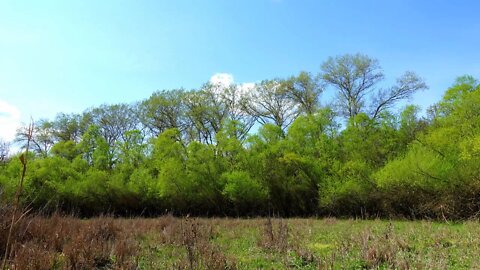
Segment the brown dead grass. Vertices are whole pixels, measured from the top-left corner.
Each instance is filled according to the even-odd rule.
[[[57,214],[50,217],[28,216],[16,223],[13,229],[11,244],[7,260],[7,268],[12,269],[96,269],[101,268],[110,269],[114,268],[121,269],[135,269],[138,247],[134,238],[139,231],[133,231],[121,226],[112,217],[101,217],[93,219],[87,221],[71,217],[62,217]],[[4,207],[0,214],[0,247],[4,252],[6,244],[4,236],[8,233],[8,220],[11,211]]]
[[[210,240],[217,236],[212,224],[205,220],[186,218],[181,219],[168,216],[151,219],[138,218],[132,219],[116,219],[106,216],[84,220],[69,216],[62,216],[55,214],[49,217],[34,215],[24,217],[14,226],[9,255],[7,259],[7,269],[138,269],[142,238],[151,237],[159,244],[177,247],[184,250],[186,255],[178,257],[174,264],[174,269],[236,269],[235,261],[229,258],[214,244]],[[3,206],[0,210],[0,253],[6,246],[5,237],[8,233],[11,209]]]
[[[478,258],[480,236],[477,222],[453,225],[423,222],[338,220],[333,218],[321,219],[282,219],[266,218],[244,219],[218,218],[178,218],[169,215],[151,219],[141,218],[115,218],[104,216],[85,220],[69,216],[54,215],[45,217],[32,214],[24,217],[14,226],[10,251],[7,260],[7,269],[291,269],[465,269],[478,268],[478,264],[474,258]],[[5,237],[8,233],[11,208],[0,206],[0,252],[5,250]]]

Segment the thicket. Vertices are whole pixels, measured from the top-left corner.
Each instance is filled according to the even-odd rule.
[[[377,61],[364,55],[357,54],[328,58],[318,75],[303,72],[290,78],[266,80],[254,85],[235,85],[207,84],[196,90],[181,89],[158,91],[145,100],[131,104],[104,105],[86,110],[81,114],[58,114],[54,120],[36,120],[22,204],[43,211],[61,210],[86,215],[104,213],[153,215],[165,213],[204,215],[258,215],[273,213],[284,216],[304,215],[389,216],[449,218],[465,218],[477,215],[480,210],[480,87],[474,78],[468,76],[460,77],[446,92],[442,100],[429,108],[426,116],[420,116],[420,107],[413,105],[404,106],[397,114],[398,103],[427,86],[416,74],[407,71],[393,86],[386,87],[382,83],[384,76]],[[3,200],[8,201],[13,197],[21,170],[21,161],[14,155],[8,158],[3,153],[0,165],[0,192]],[[331,102],[321,101],[321,94],[328,86],[338,93]],[[26,129],[19,129],[17,135],[17,144],[27,140]]]

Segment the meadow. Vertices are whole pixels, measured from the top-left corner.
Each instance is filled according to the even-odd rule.
[[[198,1],[0,1],[0,270],[180,269],[193,270],[276,269],[480,269],[480,55],[478,47],[480,40],[479,1],[296,1],[292,0]]]
[[[88,109],[80,114],[58,114],[54,120],[41,119],[17,130],[15,142],[23,151],[10,154],[8,143],[0,143],[0,253],[7,269],[474,269],[480,267],[480,231],[478,222],[480,204],[480,82],[470,75],[459,77],[439,101],[422,114],[420,106],[408,105],[397,111],[398,102],[408,100],[414,93],[427,87],[422,78],[408,71],[386,90],[376,88],[385,77],[377,60],[361,54],[328,57],[318,74],[303,72],[289,78],[265,80],[255,85],[248,95],[240,95],[242,85],[221,86],[209,83],[196,90],[176,89],[157,91],[148,98],[131,104],[103,105]],[[337,90],[332,106],[319,101],[325,85]]]
[[[12,246],[7,262],[7,269],[475,269],[479,267],[480,247],[480,227],[478,221],[469,221],[452,223],[430,221],[337,219],[333,218],[210,218],[176,217],[169,215],[153,218],[115,218],[107,216],[85,219],[55,214],[49,217],[35,215],[22,217],[14,228]],[[9,220],[8,210],[3,207],[0,231],[0,250],[3,255]]]

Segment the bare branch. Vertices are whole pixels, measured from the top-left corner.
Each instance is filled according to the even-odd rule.
[[[427,89],[428,88],[424,80],[412,72],[406,72],[403,76],[397,79],[397,84],[391,88],[387,91],[379,91],[373,101],[373,110],[371,114],[372,118],[376,118],[382,111],[389,108],[394,105],[398,101],[411,98],[412,95],[419,90]]]

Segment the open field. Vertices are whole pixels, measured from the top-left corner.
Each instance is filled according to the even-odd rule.
[[[84,220],[71,217],[54,216],[49,218],[29,217],[22,219],[15,228],[13,248],[8,265],[13,269],[223,269],[473,269],[480,268],[478,260],[480,256],[480,227],[477,221],[450,224],[427,221],[347,220],[331,218],[315,219],[290,219],[178,218],[167,216],[151,219],[137,218],[131,219],[103,217]],[[1,227],[0,248],[3,255],[7,229],[8,219],[3,216]]]
[[[220,0],[198,1],[0,1],[0,270],[109,270],[172,269],[176,270],[299,269],[480,269],[480,50],[480,1],[370,1]]]

